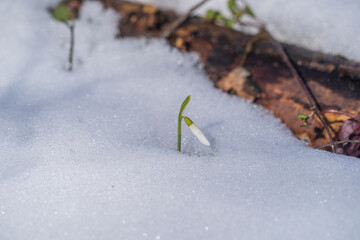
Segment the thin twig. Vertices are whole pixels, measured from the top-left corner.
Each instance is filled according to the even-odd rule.
[[[246,45],[245,50],[241,58],[240,65],[242,67],[244,67],[245,64],[247,59],[248,59],[249,54],[253,51],[253,47],[254,43],[260,40],[263,36],[262,31],[255,35],[255,36],[250,39]]]
[[[315,114],[319,119],[324,127],[329,137],[330,141],[330,145],[332,149],[332,152],[336,153],[336,146],[334,145],[334,141],[331,132],[327,123],[322,115],[314,96],[303,78],[297,70],[285,50],[279,42],[273,38],[271,34],[264,29],[264,31],[266,31],[269,36],[270,40],[272,43],[277,49],[286,64],[291,71],[293,76],[295,77],[301,88],[305,94],[310,104],[310,108],[314,110]]]
[[[172,33],[185,21],[190,17],[193,12],[204,4],[210,0],[202,0],[202,1],[198,3],[193,7],[184,15],[181,16],[171,23],[169,27],[165,29],[161,35],[161,37],[165,38],[169,38]]]
[[[334,145],[338,145],[344,143],[360,143],[360,140],[353,140],[348,139],[340,141],[336,141],[335,140]],[[317,148],[317,149],[321,149],[326,147],[330,147],[333,145],[329,144],[324,144],[326,145],[323,145]]]

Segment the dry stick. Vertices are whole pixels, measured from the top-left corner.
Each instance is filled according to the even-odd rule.
[[[249,55],[253,50],[253,45],[259,40],[264,37],[264,32],[262,31],[260,31],[248,41],[245,47],[245,50],[241,58],[240,65],[242,67],[244,66]],[[255,23],[247,22],[240,21],[235,15],[233,11],[232,13],[233,15],[233,19],[238,25],[243,26],[253,27],[255,28],[262,29],[264,28],[263,25]]]
[[[338,145],[344,143],[360,143],[360,140],[353,140],[348,139],[340,141],[336,141],[335,140],[334,145]],[[317,148],[317,149],[321,149],[326,147],[330,147],[332,145],[330,144],[326,144],[324,145],[323,145]]]
[[[240,65],[242,67],[244,67],[245,64],[247,59],[248,59],[249,54],[252,52],[254,43],[261,39],[263,36],[262,32],[257,33],[255,36],[250,39],[246,45],[245,50],[241,58]]]
[[[188,19],[193,12],[204,4],[210,0],[203,0],[197,4],[188,11],[185,15],[181,16],[178,18],[172,23],[171,23],[169,27],[165,29],[161,35],[161,37],[165,38],[169,38],[172,33],[185,21]]]

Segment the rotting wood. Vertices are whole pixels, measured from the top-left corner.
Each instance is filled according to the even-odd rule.
[[[197,52],[204,64],[205,69],[209,77],[213,81],[215,86],[221,87],[221,81],[226,82],[224,90],[252,100],[270,110],[278,117],[293,131],[296,136],[307,140],[313,148],[327,144],[329,140],[324,133],[322,125],[314,117],[310,121],[311,125],[307,128],[300,128],[301,120],[297,119],[297,113],[307,114],[311,112],[305,96],[292,76],[290,71],[268,39],[262,38],[255,42],[252,51],[247,57],[244,68],[251,73],[250,83],[255,85],[261,92],[248,90],[254,88],[240,88],[234,73],[241,64],[247,43],[254,37],[233,30],[215,25],[198,17],[191,17],[175,30],[168,39],[171,45],[183,51]],[[339,110],[355,115],[360,115],[360,64],[340,56],[334,56],[308,50],[288,44],[282,44],[297,66],[317,100],[322,110],[331,109]],[[160,37],[161,33],[167,28],[179,17],[174,11],[160,9],[152,5],[116,0],[102,0],[104,6],[116,9],[122,16],[119,28],[121,37]],[[340,126],[339,122],[346,120],[347,116],[330,113],[325,114],[329,122],[336,122],[330,126],[336,132]],[[244,77],[239,74],[239,80],[244,81]]]

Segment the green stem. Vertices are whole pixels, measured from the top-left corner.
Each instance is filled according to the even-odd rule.
[[[180,153],[181,151],[181,122],[182,118],[179,112],[178,123],[178,136],[177,145],[177,149]]]
[[[177,136],[178,134],[177,149],[180,153],[181,151],[181,123],[183,116],[182,118],[182,114],[185,109],[191,98],[190,94],[183,102],[180,108],[178,119],[178,132]]]

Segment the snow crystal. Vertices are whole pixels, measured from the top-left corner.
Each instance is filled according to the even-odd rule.
[[[360,234],[360,163],[357,159],[308,148],[268,112],[239,98],[230,96],[214,88],[204,73],[196,55],[179,52],[160,40],[130,39],[114,40],[118,16],[111,11],[104,11],[98,3],[87,1],[76,24],[74,72],[66,72],[65,67],[68,51],[68,31],[64,25],[50,19],[45,9],[57,1],[23,1],[3,0],[0,9],[0,17],[3,21],[0,56],[3,60],[0,69],[0,239],[262,239],[356,239]],[[191,93],[192,98],[185,113],[201,128],[211,143],[211,147],[203,146],[183,123],[183,153],[176,152],[177,114],[182,101]]]

